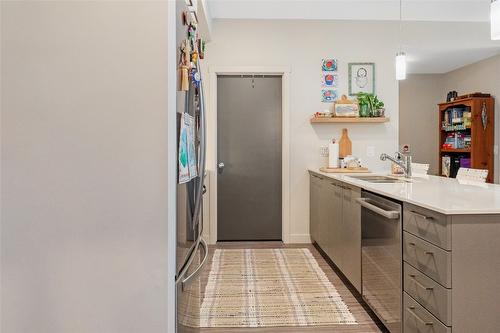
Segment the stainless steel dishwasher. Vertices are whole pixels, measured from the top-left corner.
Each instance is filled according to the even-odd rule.
[[[402,224],[401,219],[402,207],[400,203],[372,193],[363,191],[361,198],[357,199],[361,206],[362,250],[362,297],[391,333],[402,332],[402,327],[401,319],[402,315]]]

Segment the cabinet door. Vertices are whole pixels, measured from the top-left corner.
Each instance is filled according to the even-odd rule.
[[[361,198],[361,192],[359,188],[344,186],[343,194],[342,207],[343,216],[341,232],[342,250],[341,270],[348,279],[359,292],[361,292],[361,206],[356,202],[356,198]]]
[[[326,177],[320,181],[320,187],[318,202],[318,218],[319,222],[318,225],[318,229],[317,242],[323,251],[328,254],[329,238],[328,234],[330,214],[329,209],[329,204],[331,193],[330,186],[330,182]]]
[[[336,182],[332,182],[330,185],[330,190],[331,189],[329,197],[330,198],[328,211],[329,215],[328,241],[329,257],[333,261],[339,269],[342,265],[342,251],[343,253],[341,236],[342,228],[342,188],[340,183]]]
[[[312,174],[310,176],[310,235],[313,242],[318,242],[319,229],[320,217],[320,206],[321,188],[321,184],[322,178],[316,175]]]

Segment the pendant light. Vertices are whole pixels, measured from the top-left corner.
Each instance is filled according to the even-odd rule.
[[[402,50],[402,0],[400,0],[399,7],[399,19],[400,29],[399,33],[400,45],[400,49],[398,53],[396,55],[396,79],[399,80],[405,80],[406,78],[406,55]]]
[[[500,0],[492,0],[490,9],[491,29],[491,39],[494,40],[500,40]]]
[[[398,52],[396,56],[396,79],[399,80],[405,80],[406,78],[406,54],[403,52]]]

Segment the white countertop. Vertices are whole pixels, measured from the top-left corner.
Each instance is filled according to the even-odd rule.
[[[399,183],[372,183],[365,181],[352,178],[348,176],[371,175],[369,174],[340,174],[319,172],[320,170],[308,169],[317,174],[341,181],[375,193],[401,201],[407,202],[445,214],[451,215],[464,214],[500,214],[500,185],[490,184],[466,184],[460,183],[455,179],[433,176],[413,177],[411,182]]]

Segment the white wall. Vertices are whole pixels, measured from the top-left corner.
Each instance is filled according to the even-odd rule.
[[[439,170],[438,158],[439,150],[439,141],[437,104],[444,101],[442,89],[443,83],[443,74],[414,74],[408,75],[407,79],[400,82],[400,98],[399,139],[400,145],[409,144],[413,161],[417,163],[430,163],[429,174],[438,174]]]
[[[290,68],[290,134],[290,166],[291,242],[307,241],[309,233],[309,179],[307,168],[317,169],[325,163],[325,159],[319,156],[319,147],[326,144],[333,137],[339,137],[343,125],[311,125],[308,120],[316,111],[321,111],[329,105],[321,103],[320,98],[321,59],[325,57],[335,57],[339,60],[340,72],[340,93],[347,93],[348,71],[348,62],[376,62],[376,93],[386,102],[387,114],[392,119],[388,124],[366,125],[347,125],[353,145],[353,154],[360,156],[368,166],[375,170],[388,167],[388,163],[379,161],[378,156],[383,152],[393,153],[397,149],[398,133],[398,87],[394,71],[394,59],[397,48],[398,23],[384,22],[324,21],[268,20],[214,20],[212,40],[207,46],[205,67],[230,66],[277,66]],[[366,147],[371,145],[375,147],[375,156],[367,157]],[[215,164],[213,157],[209,162],[209,166],[213,171]]]
[[[5,333],[32,332],[171,332],[173,322],[167,322],[167,313],[173,314],[166,299],[171,298],[173,275],[168,275],[167,218],[167,39],[167,2],[141,1],[61,2],[11,2],[1,1],[1,75],[2,79],[1,102],[2,179],[1,196],[1,331]]]

